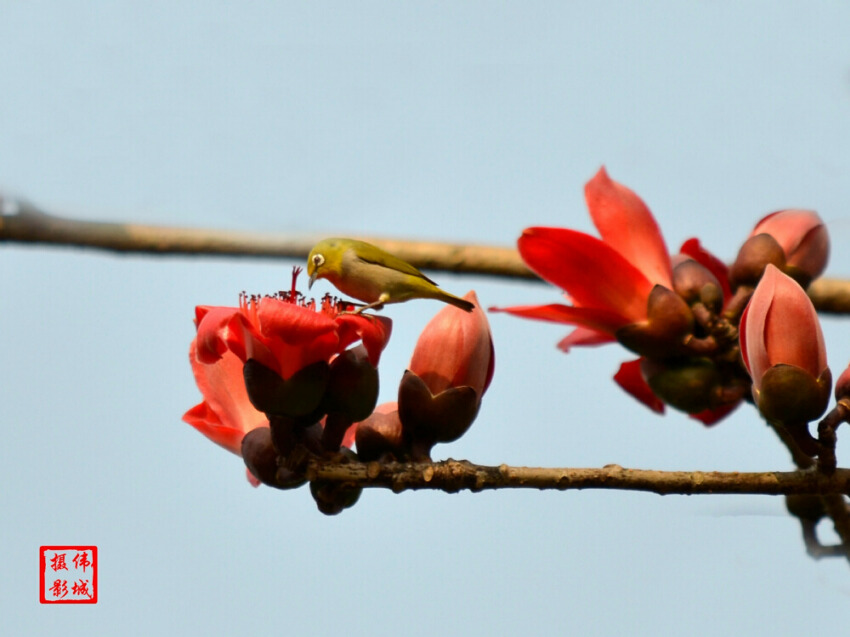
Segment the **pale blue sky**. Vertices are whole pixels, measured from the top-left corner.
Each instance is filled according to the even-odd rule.
[[[760,216],[781,207],[815,207],[833,229],[832,276],[850,276],[850,260],[842,251],[850,192],[850,6],[841,2],[471,3],[0,2],[0,187],[68,216],[252,230],[377,234],[511,245],[526,225],[563,225],[589,230],[582,185],[601,166],[640,194],[657,216],[671,249],[694,234],[727,261]],[[267,293],[286,285],[293,262],[109,255],[72,249],[2,245],[0,254],[0,414],[6,436],[0,452],[0,547],[0,611],[7,634],[407,634],[516,634],[781,635],[834,631],[850,617],[850,576],[846,563],[810,561],[780,498],[665,496],[611,492],[447,494],[366,492],[354,508],[332,519],[319,514],[306,490],[286,492],[248,487],[240,459],[212,445],[179,418],[200,399],[187,360],[195,304],[234,304],[240,291]],[[742,470],[789,469],[788,455],[748,407],[709,431],[677,412],[658,417],[628,398],[609,379],[628,354],[615,346],[562,354],[554,348],[565,328],[492,315],[497,371],[475,426],[459,442],[435,448],[435,455],[495,464]],[[93,607],[42,607],[38,601],[38,548],[41,544],[97,544],[100,558],[100,601]],[[386,309],[395,329],[381,365],[382,401],[391,399],[419,332],[439,305],[424,301]],[[484,306],[556,301],[549,287],[435,273],[442,286],[460,295],[475,287]],[[831,366],[836,375],[850,362],[849,318],[824,321]]]

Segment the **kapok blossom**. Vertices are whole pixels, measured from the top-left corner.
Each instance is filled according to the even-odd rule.
[[[285,380],[303,368],[320,361],[329,362],[355,342],[362,341],[371,363],[375,366],[390,336],[391,320],[384,318],[339,313],[339,309],[326,299],[318,308],[315,302],[307,303],[293,288],[292,292],[275,297],[241,297],[239,307],[219,307],[197,306],[195,321],[197,333],[190,346],[190,364],[204,400],[184,414],[183,419],[214,442],[241,456],[241,442],[246,433],[257,427],[268,426],[268,417],[253,406],[247,392],[243,375],[243,365],[250,360],[255,360]]]
[[[593,345],[616,341],[644,357],[667,359],[689,355],[688,342],[693,343],[695,326],[690,304],[699,302],[710,305],[708,311],[719,312],[731,294],[726,265],[703,248],[695,238],[685,242],[676,258],[676,265],[685,264],[676,270],[656,221],[645,203],[630,189],[610,179],[603,167],[585,186],[585,197],[591,217],[600,234],[600,238],[570,229],[541,227],[527,228],[517,242],[520,254],[528,266],[542,278],[563,289],[572,305],[556,304],[491,309],[524,317],[576,325],[576,329],[558,344],[564,352],[574,345]],[[664,403],[648,384],[642,369],[644,358],[623,365],[614,379],[622,388],[656,412],[664,412]],[[707,424],[716,422],[734,408],[740,400],[725,397],[720,388],[718,401],[707,396],[705,408],[689,414]]]
[[[630,189],[610,179],[603,166],[585,186],[585,197],[591,217],[600,234],[601,239],[571,229],[547,227],[528,227],[518,241],[518,249],[525,263],[542,278],[563,289],[572,305],[554,304],[538,306],[522,306],[493,309],[524,317],[576,325],[576,329],[558,344],[566,352],[572,345],[590,345],[616,341],[616,332],[627,326],[642,323],[648,319],[650,297],[657,285],[669,291],[673,289],[671,260],[658,225],[645,203]]]

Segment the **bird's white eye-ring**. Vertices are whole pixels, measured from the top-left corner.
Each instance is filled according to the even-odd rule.
[[[321,254],[315,254],[312,258],[313,265],[316,267],[322,266],[324,264],[325,260],[324,256]]]

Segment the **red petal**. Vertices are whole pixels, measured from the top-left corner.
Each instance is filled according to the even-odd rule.
[[[355,423],[347,429],[342,441],[341,446],[345,447],[349,449],[353,449],[355,445],[355,439],[357,427],[357,424]]]
[[[374,366],[378,365],[382,351],[386,346],[392,331],[392,320],[386,317],[381,317],[346,314],[336,317],[340,342],[340,351],[356,341],[361,340],[369,356],[370,363]]]
[[[253,475],[247,467],[246,468],[246,476],[251,486],[256,487],[260,486],[261,482],[255,477]]]
[[[810,373],[814,378],[818,378],[827,366],[825,345],[817,314],[810,299],[799,284],[770,264],[766,269],[762,281],[770,277],[775,280],[772,298],[764,325],[764,339],[769,364],[773,365],[782,363],[796,366]],[[760,282],[756,292],[753,296],[754,301],[762,282]]]
[[[306,366],[321,360],[329,360],[331,356],[341,350],[334,319],[322,313],[274,298],[265,297],[260,299],[257,311],[258,322],[261,330],[261,341],[250,339],[251,331],[246,332],[248,354],[280,373],[283,378],[289,378],[292,374]],[[262,359],[264,347],[272,351],[273,361],[271,365]]]
[[[739,327],[739,335],[743,361],[753,381],[753,389],[756,393],[760,388],[762,377],[771,364],[767,353],[765,328],[767,316],[773,300],[776,279],[775,274],[779,272],[774,266],[768,265],[758,285],[742,315]]]
[[[533,227],[526,229],[518,241],[519,251],[526,264],[543,278],[567,291],[576,304],[585,307],[604,309],[627,318],[626,323],[639,322],[647,317],[647,301],[653,285],[643,274],[615,250],[595,237],[569,229]]]
[[[183,419],[216,443],[237,454],[241,454],[241,441],[245,433],[256,427],[268,424],[265,415],[255,409],[248,398],[242,373],[243,362],[233,354],[227,351],[215,364],[205,364],[200,362],[196,353],[197,344],[193,341],[190,347],[190,360],[197,385],[204,398],[204,402],[186,412]]]
[[[211,364],[218,360],[228,350],[227,337],[229,326],[239,314],[239,309],[232,307],[216,307],[196,306],[197,344],[196,355],[200,362]]]
[[[684,242],[680,249],[680,253],[689,256],[709,270],[720,282],[725,300],[731,299],[731,291],[729,283],[728,270],[726,264],[702,247],[700,241],[696,238],[691,238]]]
[[[653,392],[645,380],[641,372],[641,359],[636,359],[622,363],[618,371],[613,378],[618,385],[633,397],[656,413],[663,414],[665,410],[665,405]]]
[[[333,319],[325,314],[311,309],[270,297],[264,297],[259,300],[257,314],[261,331],[264,336],[273,336],[293,344],[299,343],[317,338],[335,330],[335,324]]]
[[[612,335],[620,328],[631,323],[629,319],[613,312],[601,309],[581,307],[573,307],[560,304],[552,304],[537,306],[518,306],[503,308],[490,307],[489,311],[504,312],[517,316],[560,323],[579,325],[594,331],[603,333],[607,336]]]
[[[196,327],[199,325],[203,318],[208,312],[211,308],[211,306],[195,306],[195,316],[194,323]]]
[[[748,311],[749,309],[749,301],[741,315],[739,322],[739,341],[742,361],[749,375],[752,378],[751,366],[749,360],[749,344],[747,336],[747,331],[746,327],[749,321]]]
[[[583,327],[578,327],[557,344],[558,349],[566,353],[574,346],[592,346],[616,342],[616,338],[608,334]]]
[[[418,375],[435,395],[451,387],[469,386],[477,392],[478,400],[482,397],[492,378],[493,370],[493,344],[486,313],[481,309],[474,291],[470,291],[463,297],[476,307],[472,312],[465,312],[448,304],[436,314],[421,332],[407,369]]]
[[[197,346],[196,354],[199,362],[212,365],[229,351],[244,362],[249,358],[254,358],[271,368],[279,371],[277,361],[269,349],[248,311],[241,307],[206,307],[198,306],[196,310],[197,334],[196,338]]]
[[[694,414],[689,414],[690,417],[699,421],[708,426],[714,425],[732,412],[740,405],[742,401],[738,401],[714,409],[710,409]]]
[[[822,227],[823,223],[816,211],[793,209],[787,209],[768,214],[758,222],[752,232],[751,237],[764,232],[774,237],[789,258],[796,251],[804,240],[812,231]]]
[[[215,422],[214,414],[210,411],[208,406],[203,403],[198,405],[184,414],[183,420],[194,427],[212,441],[237,455],[241,455],[241,443],[245,432]]]
[[[670,258],[662,235],[655,219],[645,203],[630,189],[610,179],[604,167],[585,185],[585,198],[593,221],[603,240],[639,270],[650,282],[672,288],[672,272]]]

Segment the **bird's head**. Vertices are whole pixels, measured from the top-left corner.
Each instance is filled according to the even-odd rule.
[[[318,279],[322,278],[326,278],[333,272],[334,264],[338,263],[342,250],[337,240],[333,239],[325,239],[314,246],[308,256],[307,269],[307,273],[309,278],[308,289],[312,287],[313,283]]]

